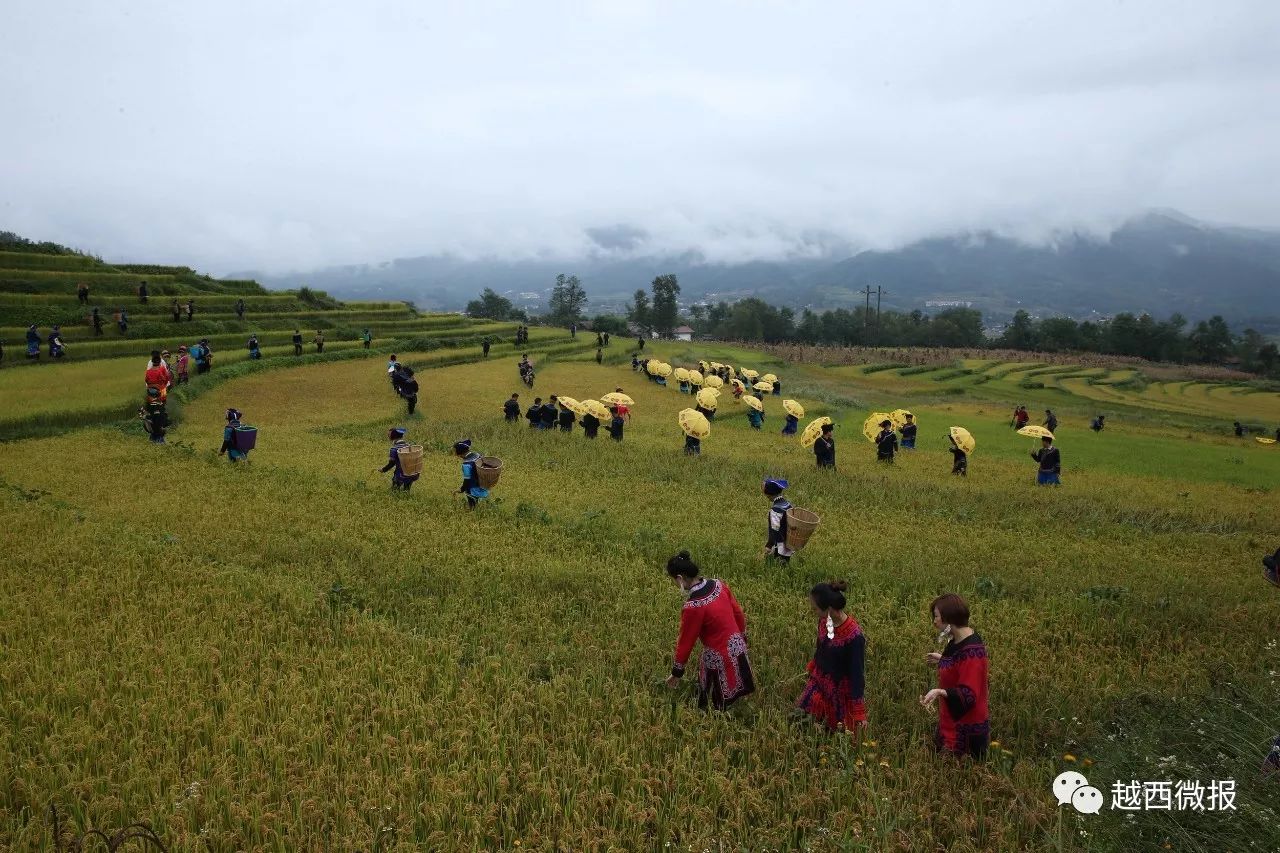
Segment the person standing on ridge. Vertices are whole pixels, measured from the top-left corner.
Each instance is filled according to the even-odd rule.
[[[292,341],[295,356],[301,356],[303,349],[303,337],[301,334],[299,329],[295,329],[292,337]]]
[[[173,322],[177,323],[180,322],[181,312],[181,308],[178,299],[173,298],[170,310]]]
[[[322,330],[317,330],[316,335],[312,342],[316,345],[316,350],[317,354],[323,353],[324,345],[324,336]]]
[[[875,439],[877,450],[877,461],[892,464],[898,447],[897,435],[892,428],[892,422],[887,419],[880,422],[881,431]]]
[[[820,436],[815,440],[814,449],[817,467],[836,469],[835,445],[833,433],[834,424],[827,423],[822,425]]]
[[[103,321],[98,307],[94,307],[92,310],[91,319],[94,331],[94,336],[101,336],[103,333]]]
[[[1031,458],[1039,463],[1037,478],[1037,485],[1060,485],[1060,453],[1058,448],[1053,445],[1054,439],[1048,436],[1043,436],[1041,449],[1031,452]]]
[[[193,298],[189,298],[186,303],[186,313],[188,322],[194,321],[193,320],[195,308]]]
[[[368,351],[371,348],[372,338],[371,330],[367,327],[363,329],[362,336],[363,348]]]

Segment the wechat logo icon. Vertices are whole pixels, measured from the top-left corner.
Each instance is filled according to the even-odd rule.
[[[1069,804],[1080,814],[1099,814],[1103,805],[1103,794],[1098,788],[1090,786],[1084,775],[1074,771],[1067,771],[1060,774],[1054,781],[1052,787],[1059,806]]]

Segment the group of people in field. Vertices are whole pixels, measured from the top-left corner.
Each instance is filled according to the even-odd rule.
[[[685,676],[695,645],[701,643],[696,680],[699,707],[723,711],[758,689],[748,646],[746,613],[725,581],[705,576],[688,551],[682,551],[668,560],[665,571],[685,597],[667,687],[676,688]],[[942,649],[924,652],[921,662],[937,670],[937,685],[918,698],[925,709],[937,708],[938,718],[933,745],[940,751],[958,756],[984,757],[990,744],[987,649],[980,635],[969,624],[969,606],[959,594],[943,594],[930,603],[929,612]],[[843,580],[814,584],[807,596],[816,620],[816,646],[807,667],[807,680],[794,702],[798,716],[818,721],[830,731],[859,731],[869,725],[865,692],[866,637],[861,626],[848,609],[847,585]]]

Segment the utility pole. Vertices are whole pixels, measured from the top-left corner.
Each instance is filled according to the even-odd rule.
[[[869,324],[870,296],[872,292],[869,283],[862,292],[866,297],[866,306],[864,310],[864,340],[865,338],[865,333]]]
[[[883,289],[878,285],[876,289],[877,301],[877,312],[876,316],[877,320],[877,329],[879,329],[881,312],[881,296],[889,291]]]

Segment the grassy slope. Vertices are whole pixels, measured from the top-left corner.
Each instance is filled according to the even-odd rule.
[[[411,498],[386,493],[384,428],[407,420],[377,364],[362,359],[251,375],[219,385],[187,406],[167,448],[147,446],[134,424],[0,446],[9,557],[1,569],[0,630],[12,652],[0,660],[0,717],[15,771],[0,793],[0,844],[39,846],[50,799],[101,827],[148,819],[177,847],[360,848],[477,847],[718,847],[1049,849],[1081,846],[1080,827],[1111,845],[1216,849],[1242,839],[1280,845],[1266,790],[1250,780],[1271,728],[1257,715],[1275,706],[1267,639],[1275,604],[1255,574],[1258,553],[1278,539],[1280,455],[1143,423],[1095,436],[1076,426],[1063,431],[1066,487],[1034,489],[1027,440],[1010,435],[1003,411],[974,400],[891,392],[886,384],[716,349],[708,356],[775,369],[814,416],[830,412],[843,422],[838,475],[819,475],[806,451],[781,438],[777,397],[759,434],[726,402],[699,459],[682,458],[673,414],[689,400],[642,381],[624,365],[544,360],[534,393],[517,385],[510,358],[422,373],[422,413],[407,423],[430,457]],[[658,566],[681,546],[734,586],[748,613],[761,692],[730,718],[705,718],[655,685],[667,666],[679,604]],[[932,721],[913,701],[930,683],[919,657],[932,646],[926,602],[945,589],[966,593],[993,653],[993,730],[1008,750],[983,769],[947,773],[924,747]],[[790,726],[786,715],[814,640],[802,593],[813,581],[838,576],[853,581],[852,608],[870,637],[868,687],[874,746]],[[1097,758],[1090,779],[1166,778],[1151,762],[1166,750],[1179,752],[1178,778],[1238,778],[1242,789],[1235,823],[1176,813],[1077,820],[1057,810],[1047,792],[1065,751]],[[620,384],[639,402],[625,444],[533,432],[497,419],[509,392],[597,396]],[[758,561],[765,506],[756,486],[765,473],[789,477],[795,502],[821,512],[825,524],[801,558],[784,570]],[[885,471],[855,429],[868,407],[907,403],[921,419],[923,449]],[[505,479],[480,513],[460,512],[449,445],[463,434],[507,460]],[[252,466],[233,468],[214,456],[228,404],[263,430]],[[967,481],[954,480],[936,434],[955,421],[970,426],[980,443]],[[1188,735],[1194,714],[1209,716],[1206,735]],[[699,351],[663,347],[672,359]]]

